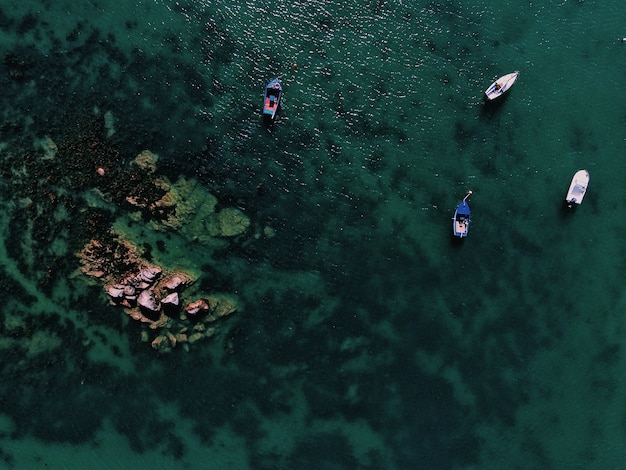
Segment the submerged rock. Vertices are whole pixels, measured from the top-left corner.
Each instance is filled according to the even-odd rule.
[[[244,233],[250,225],[250,220],[241,210],[232,207],[228,207],[223,209],[219,212],[206,219],[206,229],[211,236],[218,237],[232,237]]]
[[[235,236],[244,233],[250,225],[250,220],[242,211],[236,208],[228,207],[221,210],[218,214],[218,219],[220,234],[221,236],[228,237]]]
[[[227,296],[220,296],[220,298],[216,300],[217,304],[214,310],[214,314],[217,318],[229,315],[237,310],[237,305],[234,299]]]
[[[115,133],[114,122],[115,124],[115,119],[111,111],[107,111],[104,115],[104,126],[107,131],[107,138],[109,138]]]
[[[144,150],[139,154],[136,157],[134,161],[137,165],[150,173],[154,172],[156,169],[156,163],[159,157],[148,150]]]
[[[160,350],[166,350],[166,351],[170,349],[170,344],[169,340],[166,335],[159,335],[151,342],[151,346],[153,349]]]
[[[204,338],[205,337],[203,333],[199,332],[196,332],[187,337],[187,341],[192,344]]]

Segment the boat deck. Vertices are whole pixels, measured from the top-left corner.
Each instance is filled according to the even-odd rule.
[[[461,220],[456,220],[455,223],[455,232],[463,235],[467,234],[468,228],[467,220],[463,219]]]
[[[571,183],[565,200],[570,204],[575,204],[580,205],[582,202],[586,192],[589,179],[589,173],[585,170],[578,170],[574,176]]]

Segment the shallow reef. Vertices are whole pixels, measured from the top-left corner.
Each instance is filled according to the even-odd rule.
[[[182,244],[191,244],[208,259],[212,251],[225,246],[238,237],[245,237],[251,221],[241,210],[233,207],[218,207],[217,198],[196,181],[181,176],[173,183],[158,171],[158,156],[146,150],[130,159],[110,141],[113,116],[96,109],[55,141],[49,136],[37,139],[31,149],[23,152],[11,150],[1,164],[2,175],[11,179],[12,188],[10,229],[6,235],[6,250],[24,277],[36,281],[29,289],[55,294],[60,277],[76,279],[69,254],[76,253],[87,284],[100,285],[112,304],[120,306],[132,318],[147,325],[140,337],[162,352],[182,343],[188,345],[215,334],[215,326],[207,325],[237,310],[236,296],[221,292],[202,292],[199,288],[207,283],[195,283],[202,275],[202,265],[195,266],[196,259],[187,259],[174,249],[169,250],[165,241],[174,237]],[[205,305],[192,314],[187,306],[201,299]],[[152,253],[151,245],[160,246],[161,257]],[[178,284],[168,288],[173,279],[181,279]],[[168,264],[169,260],[176,259],[174,267]],[[123,286],[119,296],[115,286]]]

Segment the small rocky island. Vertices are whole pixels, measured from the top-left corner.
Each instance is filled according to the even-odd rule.
[[[205,294],[194,288],[198,275],[188,270],[161,265],[144,257],[135,243],[127,239],[126,234],[111,227],[107,233],[100,233],[88,242],[78,254],[82,272],[102,285],[112,305],[118,306],[131,318],[146,325],[146,329],[142,331],[142,340],[161,352],[168,352],[179,345],[187,350],[190,345],[215,334],[215,321],[238,310],[235,295],[220,293]],[[225,238],[244,234],[251,222],[238,208],[226,208],[216,211],[217,199],[193,181],[181,179],[172,184],[165,176],[155,176],[157,156],[146,150],[139,154],[131,165],[131,171],[142,176],[140,185],[130,186],[122,204],[127,210],[128,220],[137,222],[149,220],[148,229],[155,231],[175,231],[194,243],[215,245]],[[107,170],[98,166],[95,174],[107,179]],[[101,198],[108,199],[107,193],[101,192]]]
[[[0,164],[0,176],[11,183],[10,197],[6,202],[10,213],[3,221],[4,230],[0,248],[15,275],[14,284],[21,287],[21,310],[29,312],[29,317],[60,315],[82,332],[86,342],[111,351],[107,358],[117,357],[112,345],[101,339],[98,329],[102,322],[73,311],[70,298],[83,300],[82,295],[106,310],[109,301],[119,313],[124,312],[133,320],[132,337],[139,338],[161,352],[175,349],[187,349],[200,340],[214,335],[222,318],[240,309],[236,295],[229,292],[228,271],[215,261],[233,247],[250,243],[262,236],[274,235],[268,227],[261,233],[250,234],[250,220],[241,208],[224,206],[209,190],[209,182],[178,170],[173,159],[160,166],[158,155],[146,150],[128,155],[123,147],[132,145],[135,129],[114,129],[114,115],[96,108],[73,116],[74,121],[34,136],[22,136],[23,125],[16,122],[11,151],[6,151]],[[102,296],[94,300],[89,285],[101,288]],[[106,327],[117,328],[119,323],[109,317]],[[13,297],[17,289],[10,287]]]
[[[192,344],[215,333],[215,327],[211,325],[217,320],[236,311],[237,307],[235,298],[223,293],[186,299],[185,292],[195,281],[193,275],[186,272],[169,270],[141,259],[136,248],[128,242],[113,236],[106,242],[92,239],[79,254],[83,273],[97,279],[104,284],[104,289],[112,304],[121,307],[132,319],[146,324],[150,329],[142,331],[142,340],[149,341],[154,349],[167,352],[180,343],[185,350]]]

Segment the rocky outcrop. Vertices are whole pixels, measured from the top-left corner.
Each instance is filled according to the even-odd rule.
[[[159,266],[143,262],[132,265],[137,267],[121,279],[110,282],[104,289],[112,304],[121,306],[132,319],[146,324],[158,334],[150,340],[150,334],[142,335],[143,340],[150,343],[153,348],[161,352],[167,352],[178,346],[188,350],[190,345],[214,334],[217,328],[207,326],[220,318],[236,311],[236,303],[232,297],[225,295],[217,295],[201,296],[184,304],[182,299],[183,291],[195,282],[191,274],[181,271],[168,272]]]
[[[208,313],[212,310],[208,300],[202,298],[188,304],[184,309],[187,314],[192,317],[198,317]]]
[[[137,303],[141,309],[150,313],[154,314],[160,312],[160,302],[157,301],[153,290],[149,289],[146,289],[141,291],[141,292],[137,298]]]
[[[171,308],[172,307],[177,307],[180,305],[180,301],[178,292],[174,292],[164,297],[166,298],[162,299],[161,304],[165,307]]]
[[[207,325],[237,310],[234,297],[198,292],[195,283],[197,276],[184,270],[172,269],[154,262],[150,252],[151,243],[141,241],[132,243],[126,237],[136,240],[137,232],[122,233],[122,229],[104,228],[107,219],[96,214],[90,219],[87,239],[92,238],[77,255],[80,259],[82,272],[102,285],[111,303],[122,308],[134,320],[146,324],[147,329],[142,330],[142,340],[162,352],[181,346],[186,349],[189,345],[214,334],[216,327]],[[229,246],[227,238],[240,236],[248,230],[251,221],[240,209],[225,207],[218,211],[218,199],[195,179],[179,178],[173,182],[156,172],[157,156],[145,150],[124,170],[108,161],[96,162],[96,175],[90,174],[98,184],[97,190],[104,200],[113,202],[121,209],[130,210],[129,219],[137,223],[149,221],[145,228],[161,232],[176,231],[176,236],[191,242],[203,244],[216,248]],[[144,246],[145,255],[137,246]]]
[[[164,286],[167,290],[172,291],[176,291],[185,287],[190,281],[188,278],[183,275],[177,273],[172,275],[164,281]]]
[[[107,294],[113,299],[121,299],[124,297],[125,293],[125,286],[118,284],[114,284],[116,285],[108,286],[106,289]]]
[[[138,278],[142,279],[141,280],[150,284],[154,282],[162,272],[161,268],[154,266],[144,266],[140,272]]]

